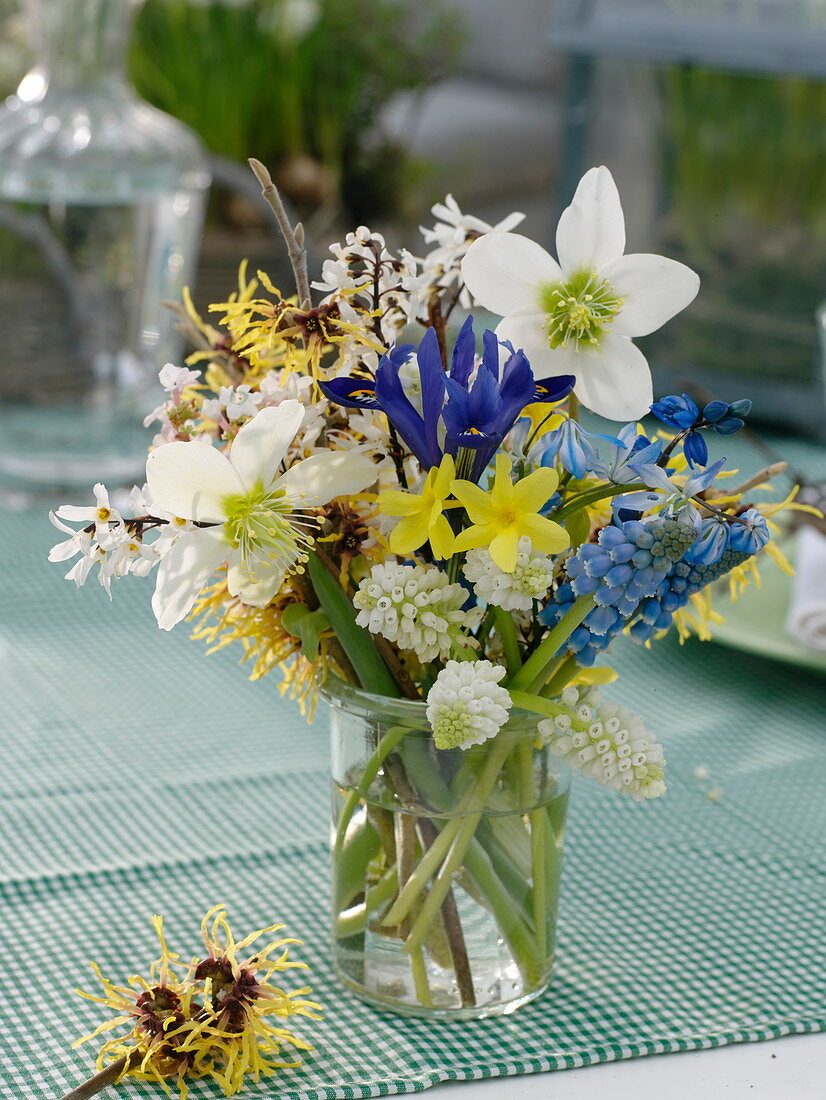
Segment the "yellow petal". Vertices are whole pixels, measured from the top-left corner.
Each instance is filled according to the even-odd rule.
[[[558,483],[558,477],[554,469],[541,467],[518,482],[514,488],[515,510],[521,512],[537,513],[544,506],[556,490]]]
[[[467,528],[456,537],[453,549],[453,553],[464,552],[470,549],[481,548],[487,548],[498,532],[498,527],[492,523],[484,523]]]
[[[455,536],[445,516],[439,515],[431,524],[429,534],[430,543],[435,559],[445,559],[452,555]]]
[[[489,520],[493,510],[491,496],[485,492],[472,482],[460,479],[451,482],[451,490],[453,494],[463,505],[473,523],[484,523]]]
[[[394,529],[389,537],[389,545],[392,552],[401,555],[409,554],[420,547],[427,541],[429,534],[427,519],[424,515],[419,514],[402,519]]]
[[[496,535],[490,543],[489,552],[494,562],[503,572],[512,573],[516,565],[518,554],[519,536],[515,528],[511,527]]]
[[[560,525],[540,515],[523,516],[519,521],[519,534],[529,536],[534,548],[544,553],[553,554],[565,549],[570,543],[569,533]]]
[[[422,510],[422,499],[417,495],[397,490],[386,490],[379,493],[377,500],[379,510],[382,514],[390,516],[411,516]]]
[[[431,470],[428,476],[428,481],[432,476],[432,485],[434,496],[441,500],[449,496],[451,484],[456,475],[455,464],[453,457],[449,455],[445,455],[436,471]]]
[[[494,483],[490,494],[493,508],[498,512],[506,512],[511,510],[513,506],[514,494],[513,485],[511,477],[511,461],[507,454],[499,453],[496,458]]]

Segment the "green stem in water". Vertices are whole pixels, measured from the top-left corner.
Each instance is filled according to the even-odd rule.
[[[360,799],[366,796],[387,755],[395,749],[409,731],[405,726],[392,727],[383,737],[374,752],[366,764],[358,787],[349,790],[339,817],[333,852],[333,860],[337,859],[341,852],[348,827]]]
[[[545,829],[547,822],[547,815],[543,808],[532,810],[529,816],[531,837],[533,900],[534,921],[538,955],[543,960],[547,954],[547,926],[546,919],[547,897],[545,839]]]
[[[496,606],[495,611],[496,624],[499,631],[503,646],[508,675],[515,676],[521,666],[521,658],[514,619],[503,609]]]
[[[334,930],[336,938],[347,938],[365,931],[369,914],[375,911],[396,894],[398,887],[398,871],[394,864],[377,883],[374,887],[368,889],[365,900],[362,904],[342,913],[336,918]]]
[[[505,685],[509,691],[528,691],[539,681],[538,686],[542,686],[547,667],[555,660],[558,651],[595,605],[593,595],[579,596],[567,613],[540,644],[518,672]]]
[[[464,815],[458,819],[458,829],[451,830],[452,822],[440,835],[433,847],[437,847],[448,832],[452,832],[447,852],[422,906],[417,915],[406,943],[406,950],[413,951],[423,943],[431,924],[452,884],[453,874],[460,867],[481,818],[485,804],[496,782],[506,756],[512,749],[518,731],[505,728],[494,740],[477,781],[468,793],[468,799]],[[397,923],[409,911],[413,897],[404,898],[403,892],[395,905],[403,912],[395,914]]]
[[[420,947],[411,953],[410,962],[416,996],[420,1004],[426,1007],[434,1007],[428,981],[423,948]]]

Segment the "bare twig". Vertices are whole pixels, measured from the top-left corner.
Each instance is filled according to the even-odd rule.
[[[118,1082],[124,1072],[137,1061],[137,1051],[131,1055],[126,1055],[114,1062],[92,1077],[63,1096],[61,1100],[87,1100],[96,1095],[103,1089]]]
[[[296,290],[301,309],[309,309],[312,305],[307,265],[307,256],[304,244],[304,230],[301,224],[291,225],[279,192],[266,167],[255,158],[249,158],[248,162],[262,187],[262,195],[274,213],[278,226],[286,244],[296,283]]]
[[[788,462],[784,461],[777,461],[765,467],[750,477],[731,491],[731,495],[737,495],[742,494],[770,479],[786,472],[789,466]]]

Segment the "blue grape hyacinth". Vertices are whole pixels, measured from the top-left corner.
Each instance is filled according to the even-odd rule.
[[[656,516],[641,520],[630,520],[603,528],[596,543],[583,544],[566,562],[567,580],[557,589],[553,601],[542,611],[541,619],[550,626],[559,621],[578,597],[592,594],[596,605],[570,637],[564,648],[574,653],[580,665],[591,666],[598,652],[608,648],[613,638],[638,608],[642,600],[656,593],[669,571],[696,539],[696,531],[692,526],[672,517]]]

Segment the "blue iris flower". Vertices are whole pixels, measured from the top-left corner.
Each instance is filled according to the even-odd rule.
[[[746,425],[744,418],[751,411],[751,401],[744,399],[730,404],[716,400],[707,404],[701,413],[698,407],[687,394],[667,396],[651,406],[651,412],[666,424],[686,433],[683,440],[683,451],[691,468],[707,465],[709,456],[706,441],[700,433],[700,429],[709,429],[721,435],[733,434]]]
[[[347,376],[320,383],[322,391],[332,400],[348,407],[381,409],[425,470],[438,466],[444,453],[454,455],[463,447],[476,452],[470,478],[478,480],[500,443],[527,405],[537,401],[555,403],[569,394],[575,384],[574,376],[564,375],[536,382],[526,356],[507,343],[501,344],[492,331],[484,332],[482,361],[473,377],[476,344],[472,318],[466,319],[454,346],[449,374],[444,371],[436,330],[429,328],[415,353],[415,368],[410,371],[413,345],[402,345],[381,358],[374,380]]]

